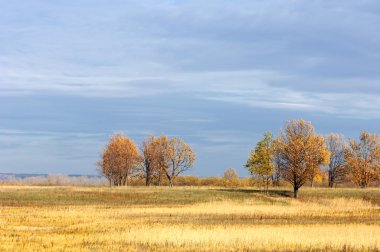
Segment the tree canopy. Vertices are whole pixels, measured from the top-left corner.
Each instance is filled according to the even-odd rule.
[[[129,176],[139,169],[139,157],[138,148],[136,144],[130,139],[121,134],[114,134],[111,138],[101,154],[101,159],[98,163],[100,170],[110,182],[110,185],[120,186],[127,185]]]
[[[249,158],[245,166],[247,168],[251,175],[255,175],[259,176],[262,180],[266,192],[268,192],[269,182],[273,175],[275,165],[273,161],[274,156],[273,155],[274,150],[273,141],[274,143],[272,132],[266,132],[263,139],[258,142],[254,150],[251,151]]]
[[[347,169],[349,169],[349,177],[354,183],[363,188],[368,186],[372,182],[380,180],[380,137],[376,134],[371,134],[365,131],[363,131],[360,136],[360,141],[352,140],[350,142],[350,148],[347,148],[345,152],[347,163]]]
[[[321,135],[315,135],[314,128],[311,123],[303,120],[293,120],[287,122],[279,137],[276,139],[275,143],[278,160],[282,178],[292,184],[294,191],[294,197],[297,198],[299,188],[303,186],[312,176],[321,165],[327,165],[329,162],[330,154],[326,147],[324,139]]]

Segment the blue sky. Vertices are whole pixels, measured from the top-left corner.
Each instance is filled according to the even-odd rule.
[[[379,133],[380,111],[380,1],[222,1],[162,1],[70,0],[64,1],[28,0],[12,1],[0,0],[0,172],[86,174],[96,174],[95,163],[110,134],[121,131],[139,143],[147,134],[181,136],[197,151],[197,164],[191,174],[204,176],[221,175],[229,167],[235,167],[241,176],[248,175],[243,167],[250,150],[266,131],[278,132],[286,120],[303,118],[312,121],[319,133],[339,132],[349,137],[356,137],[362,129]]]

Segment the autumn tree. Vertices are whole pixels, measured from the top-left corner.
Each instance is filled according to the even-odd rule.
[[[273,142],[274,142],[272,133],[266,132],[263,139],[258,142],[254,150],[252,150],[249,158],[245,166],[249,171],[251,175],[255,175],[259,176],[262,181],[266,193],[268,193],[269,184],[272,177],[274,173],[274,168],[275,166],[273,160],[274,157],[273,152]]]
[[[331,133],[325,137],[327,149],[330,153],[330,161],[327,167],[328,179],[328,185],[331,189],[335,185],[344,181],[347,175],[347,168],[345,165],[346,162],[345,157],[345,153],[347,146],[344,136],[342,135]]]
[[[272,178],[272,185],[276,187],[278,187],[280,186],[281,172],[281,157],[280,157],[278,152],[275,151],[275,145],[276,141],[274,139],[273,146],[273,162],[274,166]]]
[[[224,172],[223,177],[223,178],[228,180],[237,179],[239,178],[237,171],[233,168],[229,168]]]
[[[349,177],[354,183],[363,188],[367,187],[370,183],[378,181],[380,178],[380,140],[378,134],[371,134],[365,131],[363,131],[360,136],[360,141],[352,140],[350,142],[350,148],[347,148],[345,152],[346,157],[347,167],[349,170]]]
[[[317,177],[318,178],[321,174],[321,170],[319,165],[315,165],[317,166],[311,166],[309,170],[308,180],[310,181],[310,187],[312,188],[314,187],[314,183]]]
[[[145,177],[146,185],[146,186],[150,186],[153,182],[153,178],[157,177],[160,172],[160,168],[162,157],[161,159],[160,153],[161,155],[160,148],[160,141],[162,137],[157,138],[153,136],[149,136],[148,138],[143,140],[141,147],[141,151],[140,160],[141,158],[142,171]]]
[[[129,176],[134,173],[139,167],[139,161],[138,148],[134,142],[130,139],[121,134],[115,134],[110,138],[109,142],[102,152],[100,161],[98,161],[99,169],[104,176],[109,180],[110,185],[121,186],[127,185]]]
[[[175,137],[169,140],[164,138],[160,143],[160,151],[161,159],[160,163],[161,171],[163,171],[169,181],[169,187],[173,187],[175,178],[180,174],[192,168],[194,164],[195,160],[195,155],[191,147],[185,143],[183,139]]]
[[[281,132],[275,143],[278,160],[282,178],[292,184],[294,191],[294,197],[298,199],[298,191],[311,177],[317,167],[328,164],[330,155],[326,148],[326,146],[323,136],[315,134],[314,129],[311,123],[303,120],[293,120],[287,122],[284,128]]]
[[[239,176],[236,170],[235,169],[230,167],[224,172],[223,177],[224,182],[224,186],[229,187],[238,187],[239,185]]]
[[[155,159],[156,159],[154,163],[153,176],[155,183],[160,187],[163,181],[167,176],[166,175],[166,171],[168,166],[169,148],[170,139],[167,136],[163,135],[164,136],[160,136],[156,137],[154,142],[156,155],[155,154]]]

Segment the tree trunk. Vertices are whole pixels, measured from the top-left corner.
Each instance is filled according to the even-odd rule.
[[[157,180],[158,186],[161,186],[162,174],[162,173],[160,170],[158,173],[158,182]]]
[[[294,187],[294,198],[297,199],[298,199],[298,188]]]
[[[334,184],[333,177],[333,175],[331,171],[330,170],[328,174],[329,176],[328,180],[329,182],[328,186],[331,188],[333,188]]]
[[[273,188],[274,187],[279,187],[279,179],[275,177],[274,177],[272,181]]]
[[[128,174],[126,174],[122,176],[121,175],[119,185],[122,186],[127,186],[128,184]]]
[[[329,180],[329,186],[328,184],[329,188],[333,188],[334,186],[334,185],[333,181]]]
[[[168,177],[169,181],[169,187],[172,188],[173,186],[173,178],[172,177]]]
[[[315,187],[314,186],[314,180],[311,180],[311,188]]]
[[[151,186],[151,177],[150,173],[147,172],[146,182],[146,186]]]

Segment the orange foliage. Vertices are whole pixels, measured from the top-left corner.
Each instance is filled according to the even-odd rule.
[[[349,171],[349,179],[357,185],[361,187],[367,187],[370,183],[375,182],[380,180],[380,137],[376,134],[371,134],[365,131],[360,134],[360,142],[353,140],[350,141],[350,148],[346,150],[345,154],[346,154],[347,167]]]
[[[111,137],[109,142],[103,151],[101,155],[101,159],[98,163],[100,170],[109,181],[110,185],[120,186],[127,185],[128,179],[139,167],[139,158],[138,149],[135,143],[130,139],[126,137],[121,134],[116,134]]]

